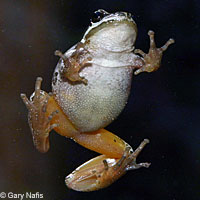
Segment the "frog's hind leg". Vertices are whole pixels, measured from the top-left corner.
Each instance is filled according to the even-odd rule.
[[[54,117],[58,112],[58,110],[55,110],[49,114],[47,114],[47,105],[50,98],[51,98],[50,95],[40,89],[41,87],[42,78],[38,77],[35,84],[35,91],[32,95],[29,101],[25,94],[21,94],[21,97],[27,108],[29,112],[28,113],[28,120],[30,128],[32,132],[33,140],[35,147],[41,152],[47,152],[49,148],[49,132],[53,129],[59,125],[55,123],[52,124],[51,122]]]
[[[87,148],[97,152],[103,155],[97,157],[85,163],[79,167],[66,178],[66,184],[73,189],[81,191],[90,191],[100,189],[109,185],[123,175],[126,171],[143,167],[148,167],[149,163],[144,163],[136,164],[136,157],[148,142],[148,140],[145,140],[134,153],[132,149],[127,143],[117,136],[110,132],[104,129],[102,129],[92,132],[82,133],[77,130],[69,120],[58,105],[53,95],[47,93],[41,90],[41,86],[42,78],[37,78],[35,86],[35,91],[32,95],[29,100],[25,94],[21,94],[21,97],[29,111],[28,119],[32,134],[35,147],[41,152],[46,152],[49,148],[49,132],[53,129],[61,135],[72,139],[81,145]]]
[[[134,152],[131,147],[127,146],[121,158],[113,158],[106,155],[102,155],[92,159],[88,161],[80,166],[70,174],[67,176],[65,180],[68,187],[75,190],[80,191],[92,191],[96,190],[101,189],[108,186],[114,182],[127,172],[129,170],[137,169],[143,167],[149,168],[150,164],[151,163],[141,163],[137,164],[136,159],[139,154],[145,146],[149,141],[150,140],[145,139]]]

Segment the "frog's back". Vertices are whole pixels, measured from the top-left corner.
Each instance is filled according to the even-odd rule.
[[[79,75],[84,77],[88,80],[88,84],[86,85],[82,83],[73,83],[68,81],[65,77],[63,78],[61,74],[61,69],[65,66],[61,59],[55,70],[52,83],[53,93],[55,94],[56,100],[64,112],[75,126],[82,132],[88,132],[97,130],[103,128],[109,124],[118,116],[125,106],[129,95],[132,73],[132,67],[119,67],[117,68],[103,67],[93,64],[90,66],[83,68]]]

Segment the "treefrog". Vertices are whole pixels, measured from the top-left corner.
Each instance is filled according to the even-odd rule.
[[[142,167],[149,167],[150,163],[136,163],[136,158],[143,148],[150,141],[145,138],[134,152],[131,146],[114,134],[104,129],[109,124],[116,119],[126,105],[130,91],[132,80],[132,73],[136,75],[142,72],[151,72],[156,71],[159,67],[161,62],[162,54],[174,40],[170,38],[162,48],[156,48],[153,31],[148,32],[150,39],[150,48],[147,54],[139,49],[135,49],[134,45],[137,34],[137,27],[130,13],[123,12],[109,13],[102,9],[95,11],[89,27],[85,33],[81,41],[64,53],[58,50],[55,51],[55,55],[59,56],[60,58],[53,75],[52,84],[52,94],[41,90],[42,77],[38,77],[35,86],[35,90],[29,100],[24,93],[20,95],[28,110],[28,120],[32,133],[34,145],[41,152],[47,152],[49,148],[49,132],[53,129],[61,135],[74,140],[74,141],[87,148],[102,154],[88,161],[76,169],[66,177],[65,182],[69,188],[79,191],[92,191],[100,189],[110,185],[129,170],[136,169]]]

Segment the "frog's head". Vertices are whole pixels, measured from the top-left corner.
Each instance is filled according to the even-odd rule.
[[[111,14],[101,9],[96,11],[95,11],[93,16],[91,20],[91,25],[86,32],[83,38],[82,42],[86,42],[87,43],[92,47],[96,48],[105,49],[109,51],[118,52],[131,50],[133,49],[137,33],[137,29],[136,24],[132,18],[130,13],[122,12],[111,13]]]

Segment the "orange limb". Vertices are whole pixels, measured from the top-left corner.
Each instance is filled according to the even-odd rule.
[[[136,159],[138,155],[149,141],[146,138],[133,153],[132,150],[129,146],[124,151],[124,153],[119,160],[119,158],[109,158],[109,157],[105,155],[97,156],[97,157],[90,160],[80,166],[67,176],[65,180],[66,184],[68,187],[77,191],[82,191],[87,192],[97,190],[103,188],[104,188],[110,185],[126,173],[127,171],[137,169],[143,167],[148,168],[150,165],[150,163],[141,163],[137,164]]]
[[[76,142],[85,147],[96,152],[115,158],[119,158],[122,156],[127,145],[127,143],[122,140],[122,139],[110,132],[104,129],[101,129],[93,132],[85,133],[80,133],[73,125],[57,104],[53,96],[49,99],[45,115],[48,116],[55,110],[58,110],[58,112],[53,118],[51,122],[51,124],[59,124],[59,126],[55,127],[54,130],[61,135],[64,136],[68,137],[72,139]]]
[[[72,139],[76,142],[85,147],[96,152],[109,156],[113,158],[120,158],[123,154],[125,149],[128,144],[122,140],[122,139],[110,132],[104,129],[101,129],[93,132],[85,133],[80,133],[73,125],[57,104],[53,96],[49,99],[46,111],[46,116],[50,115],[54,110],[58,110],[58,112],[53,118],[51,122],[51,124],[59,124],[59,126],[55,127],[54,130],[61,135],[64,136],[68,137]]]
[[[63,136],[69,137],[81,145],[87,148],[97,152],[103,155],[97,157],[90,160],[79,167],[76,170],[66,177],[66,183],[68,187],[78,191],[91,191],[100,189],[110,185],[129,170],[137,169],[141,167],[149,167],[150,163],[136,163],[136,158],[141,151],[149,141],[145,139],[135,151],[125,142],[117,136],[106,130],[102,129],[93,132],[85,133],[79,132],[63,112],[55,100],[53,95],[40,90],[42,78],[38,77],[35,86],[35,91],[29,101],[25,94],[21,94],[21,97],[29,111],[28,116],[29,125],[31,129],[35,147],[42,153],[47,152],[50,146],[49,143],[49,133],[53,128],[58,133]]]

